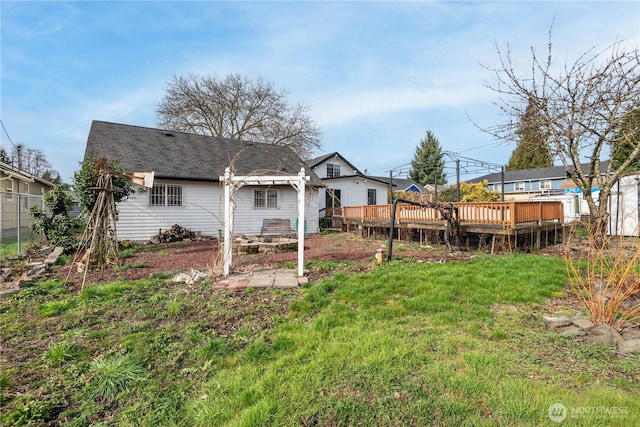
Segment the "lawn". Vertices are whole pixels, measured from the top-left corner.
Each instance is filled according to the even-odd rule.
[[[30,237],[21,241],[19,250],[18,243],[16,239],[5,239],[0,242],[0,260],[7,258],[13,257],[17,256],[20,252],[25,250],[30,244],[35,244],[41,240],[38,237]]]
[[[640,356],[617,356],[615,345],[591,345],[544,330],[541,315],[575,314],[576,307],[565,289],[565,266],[561,258],[520,254],[505,256],[480,255],[468,261],[424,262],[400,259],[357,275],[342,271],[299,290],[275,290],[213,291],[209,281],[185,290],[160,274],[133,282],[122,281],[88,285],[82,293],[58,281],[47,281],[24,289],[0,305],[3,346],[0,381],[3,424],[8,425],[93,425],[280,426],[513,425],[558,425],[549,418],[564,414],[566,425],[640,425]]]

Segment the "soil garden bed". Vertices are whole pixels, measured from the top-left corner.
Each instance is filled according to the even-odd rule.
[[[88,273],[86,282],[91,283],[118,280],[134,280],[148,277],[152,274],[170,274],[193,269],[212,274],[220,264],[220,256],[217,239],[200,239],[170,243],[154,244],[150,243],[139,246],[131,256],[123,260],[120,266],[108,266],[102,271],[93,270]],[[360,238],[344,233],[311,236],[305,239],[304,262],[319,265],[308,269],[307,275],[313,283],[327,274],[326,268],[322,268],[323,262],[340,262],[348,271],[366,271],[375,264],[375,254],[378,249],[383,249],[386,253],[387,241]],[[288,252],[252,253],[240,253],[234,252],[231,271],[237,273],[278,268],[294,268],[297,264],[297,249]],[[393,255],[425,261],[441,261],[459,259],[467,259],[473,254],[458,252],[446,253],[443,248],[420,246],[414,243],[394,242]],[[78,273],[74,266],[67,265],[55,271],[56,278],[74,283],[82,283],[82,274]],[[212,279],[218,279],[214,273]]]

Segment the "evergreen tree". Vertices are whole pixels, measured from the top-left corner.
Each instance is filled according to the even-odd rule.
[[[613,166],[616,170],[626,160],[630,157],[634,149],[640,142],[640,109],[634,109],[627,114],[620,124],[620,129],[616,133],[612,142],[612,158]],[[626,172],[640,170],[640,156],[638,156],[623,170]]]
[[[553,166],[552,156],[545,138],[540,126],[540,117],[532,103],[529,103],[523,115],[522,115],[517,133],[519,140],[518,144],[514,150],[505,169],[506,171],[549,167]]]
[[[444,173],[444,161],[442,151],[438,140],[434,134],[428,130],[425,137],[421,140],[420,144],[416,149],[411,165],[411,169],[409,173],[409,178],[423,185],[442,185],[446,183],[446,177]]]

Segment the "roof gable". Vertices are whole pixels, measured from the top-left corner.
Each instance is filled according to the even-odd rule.
[[[129,172],[138,171],[154,171],[157,178],[217,181],[224,173],[225,168],[230,167],[236,175],[267,174],[293,175],[298,173],[301,167],[307,166],[289,147],[201,135],[99,121],[92,121],[85,152],[85,157],[94,157],[104,156],[110,160],[119,159],[122,167]],[[312,171],[306,170],[314,182],[318,179]]]
[[[354,174],[363,175],[361,171],[357,168],[345,158],[337,152],[333,152],[328,154],[323,155],[314,159],[309,160],[305,163],[311,168],[314,168],[331,159],[336,157],[342,160],[348,166],[356,172]]]

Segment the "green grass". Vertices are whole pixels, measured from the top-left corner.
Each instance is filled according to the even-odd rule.
[[[0,242],[0,259],[3,259],[13,257],[19,255],[17,239],[13,238],[14,239],[5,239]],[[21,241],[20,248],[23,252],[29,245],[38,243],[40,240],[39,236],[38,238],[23,238]]]
[[[64,362],[73,358],[77,350],[73,343],[66,341],[60,341],[58,342],[53,342],[50,344],[48,349],[43,356],[43,359],[51,363],[58,364]]]
[[[131,354],[110,354],[93,359],[90,365],[90,374],[93,378],[87,385],[88,393],[91,398],[99,397],[109,401],[114,400],[118,394],[127,390],[134,384],[142,379],[144,371],[139,361]]]
[[[307,267],[339,272],[332,277],[298,290],[254,290],[250,292],[219,292],[206,285],[184,292],[161,276],[135,282],[89,284],[81,294],[52,281],[24,289],[0,305],[0,329],[8,350],[0,384],[4,424],[132,425],[245,426],[297,426],[301,425],[388,426],[402,425],[521,426],[557,425],[547,418],[548,406],[559,401],[569,409],[567,425],[638,425],[640,421],[640,356],[618,357],[614,345],[590,346],[545,330],[541,316],[570,309],[558,295],[565,295],[565,268],[562,259],[534,255],[478,256],[467,262],[423,263],[400,260],[374,268],[370,273],[349,274],[344,263],[308,261]],[[623,418],[584,416],[584,408],[624,408]],[[555,298],[553,307],[547,306],[547,298]]]

